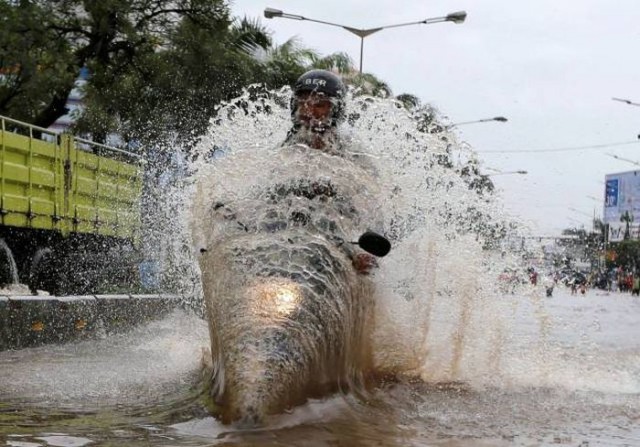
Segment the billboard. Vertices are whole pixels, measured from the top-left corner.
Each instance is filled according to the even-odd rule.
[[[604,223],[609,225],[609,241],[618,241],[624,239],[628,219],[629,237],[636,239],[640,236],[639,232],[640,224],[640,171],[630,171],[620,173],[605,175]]]

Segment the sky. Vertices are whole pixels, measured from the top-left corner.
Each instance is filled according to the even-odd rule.
[[[566,227],[582,227],[591,230],[593,217],[603,215],[604,179],[606,174],[636,170],[640,161],[640,107],[612,100],[614,96],[640,103],[640,59],[636,53],[640,39],[640,1],[636,0],[430,0],[367,0],[304,2],[297,0],[234,0],[231,5],[232,15],[259,19],[269,29],[276,45],[296,36],[303,45],[324,55],[345,51],[358,65],[360,52],[360,39],[347,31],[322,24],[279,18],[269,20],[263,17],[264,8],[269,7],[310,18],[363,29],[417,21],[462,10],[468,14],[464,24],[440,23],[386,29],[367,37],[364,42],[363,68],[389,84],[395,94],[410,93],[435,106],[453,123],[503,116],[509,119],[507,123],[493,122],[459,125],[457,135],[475,150],[486,173],[526,170],[526,175],[508,174],[492,176],[508,212],[529,226],[534,235],[557,235]],[[564,150],[571,147],[608,146],[579,150]]]

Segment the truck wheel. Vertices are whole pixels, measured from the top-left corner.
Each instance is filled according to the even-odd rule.
[[[0,239],[0,287],[18,283],[18,273],[15,260],[11,250],[4,239]]]
[[[56,267],[56,260],[53,251],[47,247],[43,247],[37,249],[32,259],[28,283],[31,293],[36,294],[38,290],[42,290],[54,295],[58,293],[60,281],[58,269]]]

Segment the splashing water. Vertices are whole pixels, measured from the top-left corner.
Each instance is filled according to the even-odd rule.
[[[466,380],[481,384],[495,379],[495,367],[500,357],[500,340],[506,330],[504,303],[489,298],[494,292],[492,276],[504,261],[487,247],[491,241],[481,234],[481,226],[496,225],[507,228],[495,203],[482,198],[456,170],[438,160],[450,160],[452,146],[459,147],[452,134],[419,133],[411,116],[394,101],[368,97],[352,97],[351,125],[344,129],[342,153],[327,153],[304,146],[282,147],[289,123],[286,91],[251,97],[251,93],[219,109],[218,118],[196,151],[194,198],[191,217],[196,247],[206,250],[200,259],[211,330],[217,391],[221,397],[237,392],[247,412],[259,405],[246,397],[271,393],[292,394],[280,409],[301,400],[315,370],[319,379],[352,385],[356,376],[369,373],[410,375],[438,381]],[[393,253],[380,262],[379,271],[365,281],[354,274],[340,248],[370,227],[393,237]],[[255,312],[262,282],[261,277],[284,277],[293,281],[294,286],[320,284],[319,289],[302,291],[297,315],[281,318],[275,310],[270,320],[260,321]],[[310,322],[298,315],[307,313],[319,318],[315,328],[306,330]],[[371,360],[357,360],[355,354],[370,348]],[[270,339],[287,339],[285,349]],[[264,372],[269,368],[279,371],[273,378]],[[284,380],[282,370],[293,376]],[[281,384],[285,389],[277,391],[274,384]],[[211,161],[219,150],[224,154]],[[335,338],[339,344],[324,343]]]
[[[15,259],[11,250],[6,243],[4,239],[0,239],[0,251],[1,263],[3,270],[1,279],[4,285],[10,284],[13,285],[17,285],[19,282],[18,271]]]
[[[256,222],[265,221],[264,206],[252,194],[261,188],[266,191],[274,182],[285,183],[289,179],[329,177],[340,185],[362,215],[345,230],[350,239],[371,225],[393,238],[394,248],[375,274],[375,328],[373,338],[376,367],[386,370],[409,372],[425,379],[443,381],[462,380],[479,385],[500,383],[514,371],[500,367],[508,348],[521,343],[512,324],[519,305],[534,309],[531,314],[543,341],[550,322],[543,305],[530,289],[518,289],[518,294],[531,297],[527,304],[497,294],[496,278],[506,267],[521,266],[521,257],[502,242],[519,237],[521,230],[503,211],[498,195],[488,197],[470,188],[469,180],[460,175],[461,168],[441,161],[459,157],[474,158],[473,152],[448,132],[432,133],[417,132],[416,121],[396,101],[362,96],[350,97],[348,122],[342,130],[349,149],[367,169],[367,174],[339,158],[309,150],[289,158],[277,150],[284,140],[290,123],[288,104],[290,91],[259,93],[252,91],[218,110],[218,116],[196,150],[197,159],[193,166],[199,180],[200,191],[193,191],[196,212],[191,217],[193,226],[219,232],[214,235],[195,234],[206,239],[195,242],[198,247],[216,243],[228,235],[228,226],[214,228],[204,211],[212,201],[239,198],[246,201],[247,211]],[[519,359],[531,364],[542,363],[551,352],[542,348],[519,354]],[[366,177],[373,170],[375,179]]]
[[[320,445],[548,445],[553,444],[638,445],[639,382],[637,300],[621,295],[604,296],[592,291],[576,299],[559,288],[549,300],[542,291],[526,286],[504,293],[496,280],[505,267],[520,267],[521,256],[494,242],[516,232],[500,210],[499,197],[479,194],[449,161],[474,155],[449,133],[418,133],[413,119],[392,101],[363,97],[351,98],[349,123],[344,126],[354,158],[334,163],[336,157],[302,148],[278,149],[289,127],[288,91],[256,95],[255,90],[221,109],[188,168],[194,177],[162,190],[165,233],[156,240],[174,282],[198,309],[202,304],[200,285],[222,298],[208,319],[225,324],[208,328],[213,341],[226,344],[226,364],[217,370],[220,387],[233,380],[252,406],[272,405],[264,395],[280,393],[292,375],[309,384],[309,365],[316,358],[335,362],[324,371],[338,371],[336,388],[302,389],[311,397],[353,387],[352,395],[308,403],[272,418],[264,429],[248,431],[224,425],[207,416],[191,390],[200,376],[200,349],[208,345],[206,324],[193,316],[174,316],[115,339],[0,353],[4,381],[0,383],[0,435],[15,445],[28,441],[40,446],[52,432],[94,441],[155,442],[174,445],[245,444]],[[394,248],[370,277],[354,275],[337,237],[352,241],[368,227],[390,236]],[[303,321],[295,313],[310,308],[316,300],[331,312],[322,314],[332,331],[309,322],[296,339],[281,328],[289,322]],[[371,371],[423,379],[381,386],[362,397],[359,386]],[[274,276],[272,281],[254,281],[261,265],[267,271],[286,264],[289,275]],[[269,201],[279,185],[294,184],[301,196]],[[307,345],[345,349],[341,358],[306,350]],[[325,188],[310,208],[301,198],[314,195],[312,181]],[[78,415],[59,410],[87,408],[98,412]],[[316,244],[310,247],[304,231],[312,225]],[[325,289],[341,291],[332,302],[322,295]],[[314,268],[314,262],[335,262],[331,269]],[[240,260],[252,261],[264,255],[263,264],[234,264]],[[345,198],[339,203],[321,200],[331,194]],[[272,224],[279,230],[272,233],[257,231]],[[298,228],[285,218],[296,212]],[[282,236],[293,232],[298,238],[291,243]],[[303,331],[317,326],[319,338]],[[344,306],[346,295],[355,300]]]

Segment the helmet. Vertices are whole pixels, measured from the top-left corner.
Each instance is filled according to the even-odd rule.
[[[301,93],[317,93],[325,95],[332,99],[333,106],[331,113],[331,126],[335,126],[344,120],[345,116],[345,103],[346,89],[343,83],[339,77],[330,71],[316,69],[306,72],[298,78],[293,87],[293,95],[291,101],[291,117],[295,119],[298,106],[298,98]]]

